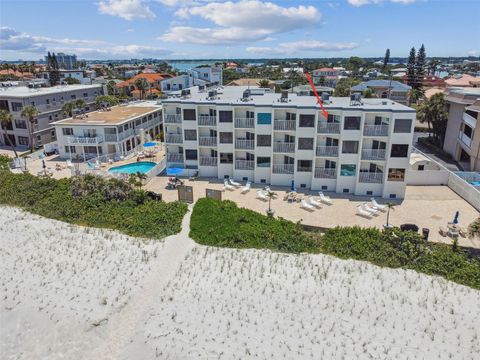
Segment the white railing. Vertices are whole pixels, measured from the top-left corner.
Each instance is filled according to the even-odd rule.
[[[106,142],[117,142],[117,135],[115,134],[105,134],[104,137]]]
[[[158,163],[151,169],[146,173],[147,178],[144,181],[144,183],[146,183],[159,174],[166,168],[166,159],[164,158],[163,157],[159,163]]]
[[[177,124],[182,122],[182,119],[180,114],[165,114],[165,123],[173,124]]]
[[[317,133],[322,134],[339,134],[340,132],[340,123],[333,123],[323,122],[319,121],[318,124],[317,129]]]
[[[183,162],[183,154],[175,153],[167,153],[167,161],[170,162]]]
[[[282,153],[294,153],[295,151],[295,143],[277,142],[275,142],[273,148],[273,152]]]
[[[274,120],[274,130],[281,131],[295,131],[296,127],[296,120]]]
[[[253,170],[255,165],[255,161],[245,160],[235,160],[235,169],[242,170]]]
[[[336,157],[338,156],[338,146],[317,146],[316,149],[316,156]]]
[[[293,174],[294,172],[294,164],[273,164],[272,171],[275,174]]]
[[[361,158],[363,160],[385,160],[386,154],[386,150],[384,149],[362,149]]]
[[[238,149],[254,149],[254,140],[248,140],[240,139],[236,139],[235,142],[235,148]]]
[[[470,148],[472,140],[472,139],[465,134],[461,131],[460,131],[458,136],[459,140],[461,140],[466,146]]]
[[[390,125],[371,125],[365,124],[364,127],[363,135],[366,136],[388,136],[389,126]]]
[[[104,141],[104,137],[103,136],[89,137],[82,137],[68,136],[67,139],[68,144],[76,145],[93,144],[99,144],[103,142]]]
[[[198,122],[198,126],[216,126],[216,116],[203,115],[199,115]]]
[[[167,134],[166,137],[166,143],[183,143],[182,134]]]
[[[332,168],[316,167],[315,169],[314,176],[315,178],[334,179],[336,178],[336,169]]]
[[[217,137],[212,137],[200,136],[199,139],[199,146],[204,146],[213,147],[217,146]]]
[[[119,133],[118,134],[118,141],[120,141],[127,138],[135,135],[135,130],[133,129],[128,129],[123,131]]]
[[[360,172],[359,175],[359,182],[364,183],[382,183],[383,179],[384,173],[376,172]]]
[[[235,118],[234,124],[235,128],[254,128],[254,118]]]
[[[216,157],[214,157],[200,156],[200,166],[217,166],[218,164],[218,158]]]

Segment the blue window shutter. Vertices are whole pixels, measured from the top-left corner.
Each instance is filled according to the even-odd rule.
[[[271,113],[258,113],[258,119],[257,124],[262,125],[267,125],[271,124]]]

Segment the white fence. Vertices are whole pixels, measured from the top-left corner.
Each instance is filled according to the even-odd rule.
[[[450,175],[450,171],[441,169],[443,170],[423,170],[425,171],[412,170],[408,171],[406,179],[408,185],[418,185],[416,186],[425,185],[447,185]]]

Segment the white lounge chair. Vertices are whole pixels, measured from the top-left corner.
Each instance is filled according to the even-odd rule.
[[[229,184],[227,180],[224,180],[224,190],[228,190],[233,191],[234,189],[234,187],[233,186]]]
[[[374,200],[376,199],[372,197],[371,200],[371,202],[373,206],[373,208],[377,209],[381,211],[386,211],[388,207],[387,205],[383,205],[376,202],[378,201]]]
[[[360,204],[358,207],[357,205],[357,215],[359,215],[365,217],[369,219],[373,216],[372,215],[371,213],[366,211]]]
[[[251,187],[251,183],[249,180],[243,188],[242,187],[241,193],[243,194],[249,192]]]
[[[333,202],[330,198],[330,197],[324,195],[323,192],[320,191],[319,193],[320,199],[321,202],[326,204],[331,205],[333,204]]]
[[[314,206],[309,203],[304,199],[302,199],[301,202],[300,207],[310,211],[313,211],[315,209]]]
[[[315,200],[313,196],[309,196],[308,199],[309,204],[310,204],[315,207],[317,208],[321,208],[321,203],[319,201]]]
[[[368,203],[364,203],[363,205],[362,203],[362,209],[366,211],[367,212],[371,213],[373,215],[377,215],[379,211],[380,210],[377,210],[368,206]]]
[[[72,167],[73,169],[73,165],[71,161],[69,160],[67,160],[66,163],[67,168],[71,169]]]
[[[267,201],[268,199],[264,191],[262,190],[257,190],[256,195],[257,193],[256,198],[264,201]]]
[[[241,184],[235,181],[231,178],[229,178],[230,184],[236,187],[240,187],[241,185]]]

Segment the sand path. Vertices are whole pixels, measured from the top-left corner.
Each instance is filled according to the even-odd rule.
[[[134,336],[139,322],[144,321],[150,308],[150,305],[156,301],[159,293],[161,293],[163,288],[176,273],[182,262],[195,244],[193,240],[188,236],[190,228],[190,219],[193,206],[191,204],[182,222],[182,229],[180,233],[165,238],[165,244],[150,273],[145,279],[139,291],[131,296],[133,297],[126,306],[119,312],[110,317],[106,326],[99,334],[102,339],[102,345],[100,348],[92,349],[92,354],[84,359],[118,359],[122,353],[125,346],[129,345],[129,341]]]

